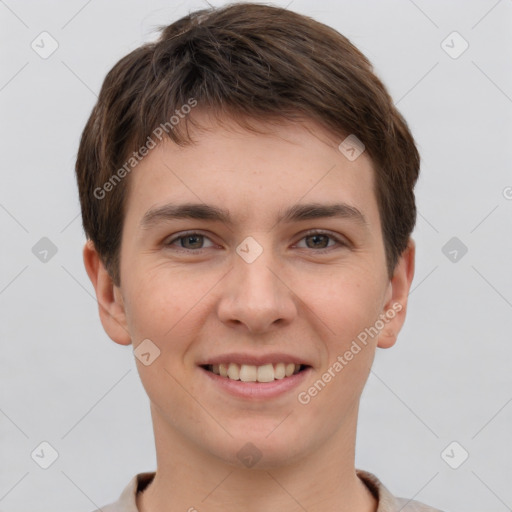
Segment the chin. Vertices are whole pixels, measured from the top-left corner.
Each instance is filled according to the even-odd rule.
[[[305,456],[307,450],[303,436],[296,435],[285,429],[278,433],[278,429],[272,433],[272,429],[266,429],[264,434],[247,430],[232,437],[226,437],[221,442],[215,442],[209,447],[203,446],[215,457],[230,465],[251,470],[267,470],[292,464]]]

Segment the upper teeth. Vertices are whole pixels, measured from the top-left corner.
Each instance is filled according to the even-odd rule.
[[[301,364],[287,363],[267,364],[259,366],[244,364],[240,365],[235,363],[211,365],[209,367],[213,373],[234,380],[240,380],[246,382],[270,382],[276,379],[280,379],[291,376],[293,374],[298,372],[300,368]]]

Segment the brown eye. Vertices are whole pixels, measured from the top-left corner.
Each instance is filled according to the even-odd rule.
[[[312,249],[319,253],[326,252],[336,248],[337,245],[338,248],[349,245],[333,234],[326,232],[313,231],[308,233],[302,238],[297,246],[301,248]],[[300,245],[302,241],[305,241],[305,245]]]
[[[181,242],[181,247],[188,249],[197,249],[201,248],[204,238],[202,235],[192,234],[194,235],[188,235],[184,237],[180,237],[179,239]]]
[[[314,234],[306,237],[305,238],[305,239],[310,241],[311,243],[306,242],[308,246],[308,248],[317,249],[319,248],[322,249],[327,247],[329,242],[329,236],[321,234]]]

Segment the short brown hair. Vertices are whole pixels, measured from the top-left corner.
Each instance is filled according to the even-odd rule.
[[[148,142],[152,133],[166,125],[165,136],[180,145],[193,144],[187,126],[190,120],[194,126],[193,115],[187,116],[177,126],[170,126],[169,119],[193,99],[199,106],[212,110],[220,121],[228,115],[243,127],[250,128],[250,120],[290,119],[308,118],[318,122],[331,132],[342,137],[352,134],[363,142],[375,169],[375,192],[381,220],[388,274],[391,279],[398,259],[406,247],[416,221],[414,187],[419,174],[420,158],[408,126],[365,56],[337,31],[310,18],[282,8],[246,2],[192,12],[162,30],[159,40],[141,46],[120,60],[106,76],[97,102],[83,132],[77,157],[76,170],[84,229],[87,237],[92,240],[115,284],[120,285],[119,258],[128,179],[123,179],[131,169],[125,165],[134,151]]]

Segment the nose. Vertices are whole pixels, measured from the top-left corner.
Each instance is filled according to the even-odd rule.
[[[220,320],[232,327],[242,328],[253,334],[265,332],[289,324],[297,314],[296,297],[287,284],[280,265],[272,256],[270,251],[265,251],[254,261],[249,263],[237,255],[234,259],[234,267],[225,278],[224,288],[219,301],[217,313]]]

